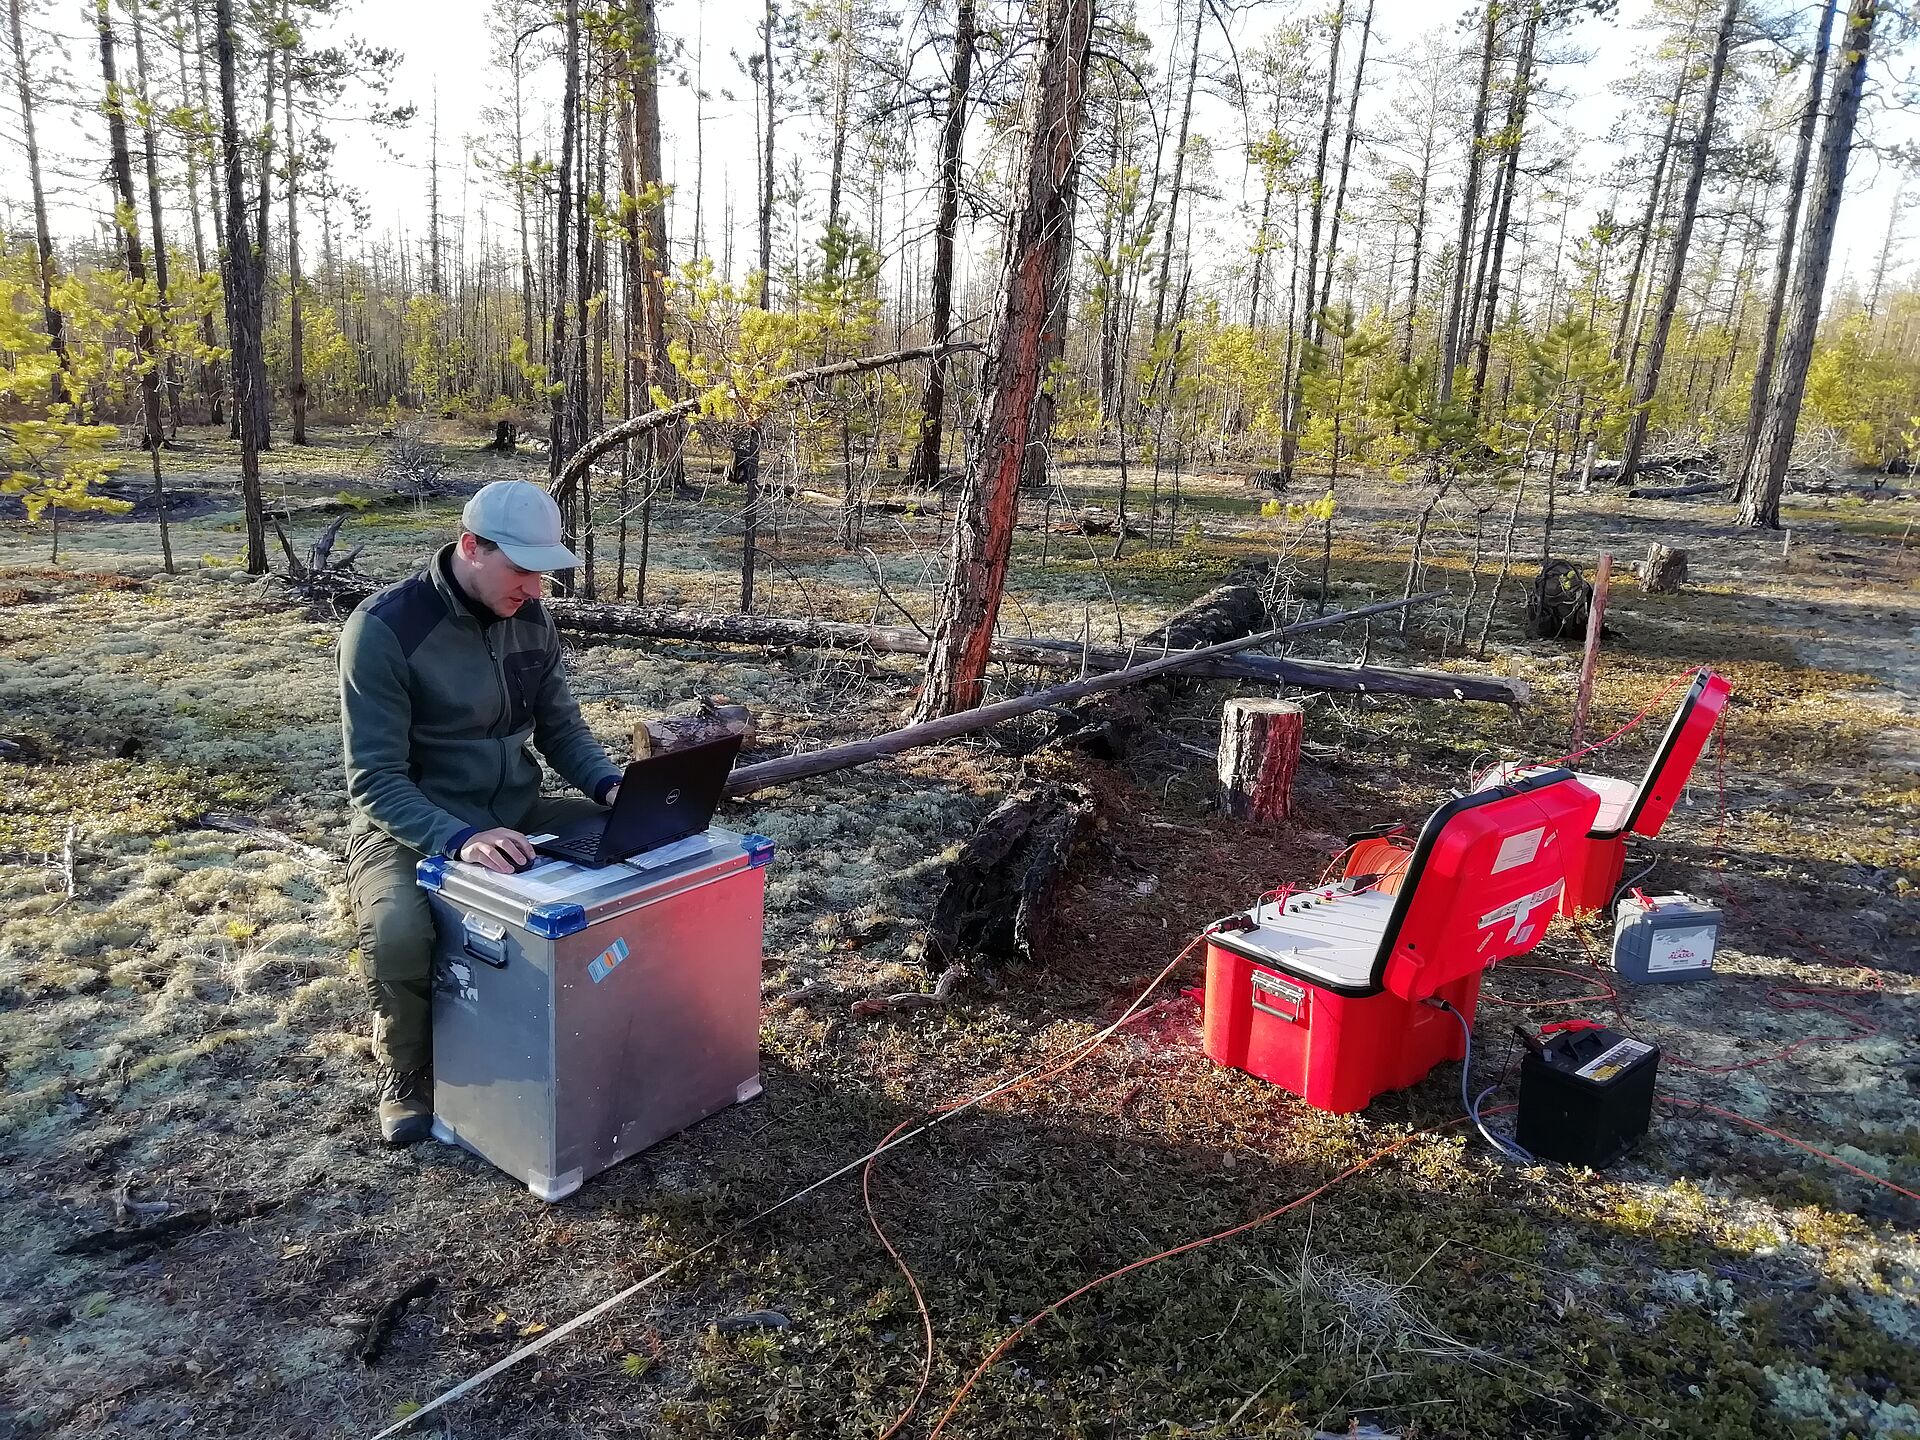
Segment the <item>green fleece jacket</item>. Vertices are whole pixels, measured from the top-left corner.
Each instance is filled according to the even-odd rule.
[[[541,787],[542,770],[528,748],[531,744],[565,780],[602,802],[621,775],[588,730],[566,680],[556,628],[539,602],[529,602],[511,619],[486,616],[457,587],[449,564],[455,547],[448,544],[419,574],[366,598],[349,617],[339,644],[345,774],[355,830],[377,828],[421,853],[453,855],[478,830],[500,826],[519,828]]]

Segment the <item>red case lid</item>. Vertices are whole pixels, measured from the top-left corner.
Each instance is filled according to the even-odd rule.
[[[1405,875],[1395,913],[1388,927],[1392,947],[1380,976],[1383,987],[1404,999],[1421,1000],[1461,976],[1536,947],[1557,906],[1575,847],[1586,844],[1601,798],[1566,770],[1554,770],[1458,797],[1440,808],[1427,823]]]
[[[1679,798],[1727,702],[1731,690],[1730,681],[1704,668],[1699,670],[1652,758],[1624,827],[1649,838],[1659,834]]]

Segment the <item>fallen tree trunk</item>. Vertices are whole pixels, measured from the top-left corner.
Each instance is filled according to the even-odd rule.
[[[973,732],[1033,712],[1065,705],[1087,696],[1136,685],[1157,676],[1185,671],[1193,662],[1280,641],[1298,633],[1396,608],[1402,601],[1387,601],[1234,639],[1198,650],[1173,652],[1121,670],[1085,678],[1018,697],[914,724],[868,739],[737,768],[729,778],[726,794],[737,797],[789,782],[867,763],[873,760]]]
[[[1054,897],[1074,850],[1094,819],[1094,800],[1089,790],[1074,784],[1047,780],[1024,783],[984,820],[948,872],[929,923],[925,954],[930,965],[941,966],[972,956],[1032,959],[1035,943],[1043,940],[1055,914]]]
[[[579,600],[542,600],[560,630],[573,634],[680,640],[722,644],[842,648],[924,656],[931,646],[927,637],[915,629],[817,620],[599,605]],[[1289,658],[1232,654],[1204,655],[1190,650],[1180,673],[1194,678],[1237,679],[1339,693],[1397,694],[1413,698],[1478,701],[1511,705],[1525,704],[1530,694],[1523,680],[1373,665],[1351,666]],[[1076,671],[1085,670],[1118,670],[1165,653],[1158,647],[1084,647],[1076,640],[1043,638],[997,640],[989,655],[997,662]],[[380,586],[364,577],[314,576],[307,592],[343,605],[356,604]],[[1346,623],[1351,619],[1438,600],[1437,592],[1322,616],[1284,631],[1288,637]]]
[[[1686,484],[1673,487],[1659,487],[1642,486],[1629,489],[1629,498],[1675,499],[1727,489],[1726,481],[1718,479],[1708,481]]]

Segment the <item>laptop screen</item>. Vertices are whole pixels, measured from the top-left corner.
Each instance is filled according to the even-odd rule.
[[[742,741],[740,736],[725,736],[715,740],[631,762],[624,771],[616,801],[604,831],[599,862],[609,863],[705,830],[711,822]]]

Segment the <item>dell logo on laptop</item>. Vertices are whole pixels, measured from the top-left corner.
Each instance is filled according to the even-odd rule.
[[[676,788],[668,791],[664,798],[664,804],[668,805],[672,805],[677,803],[681,797],[682,791]]]

